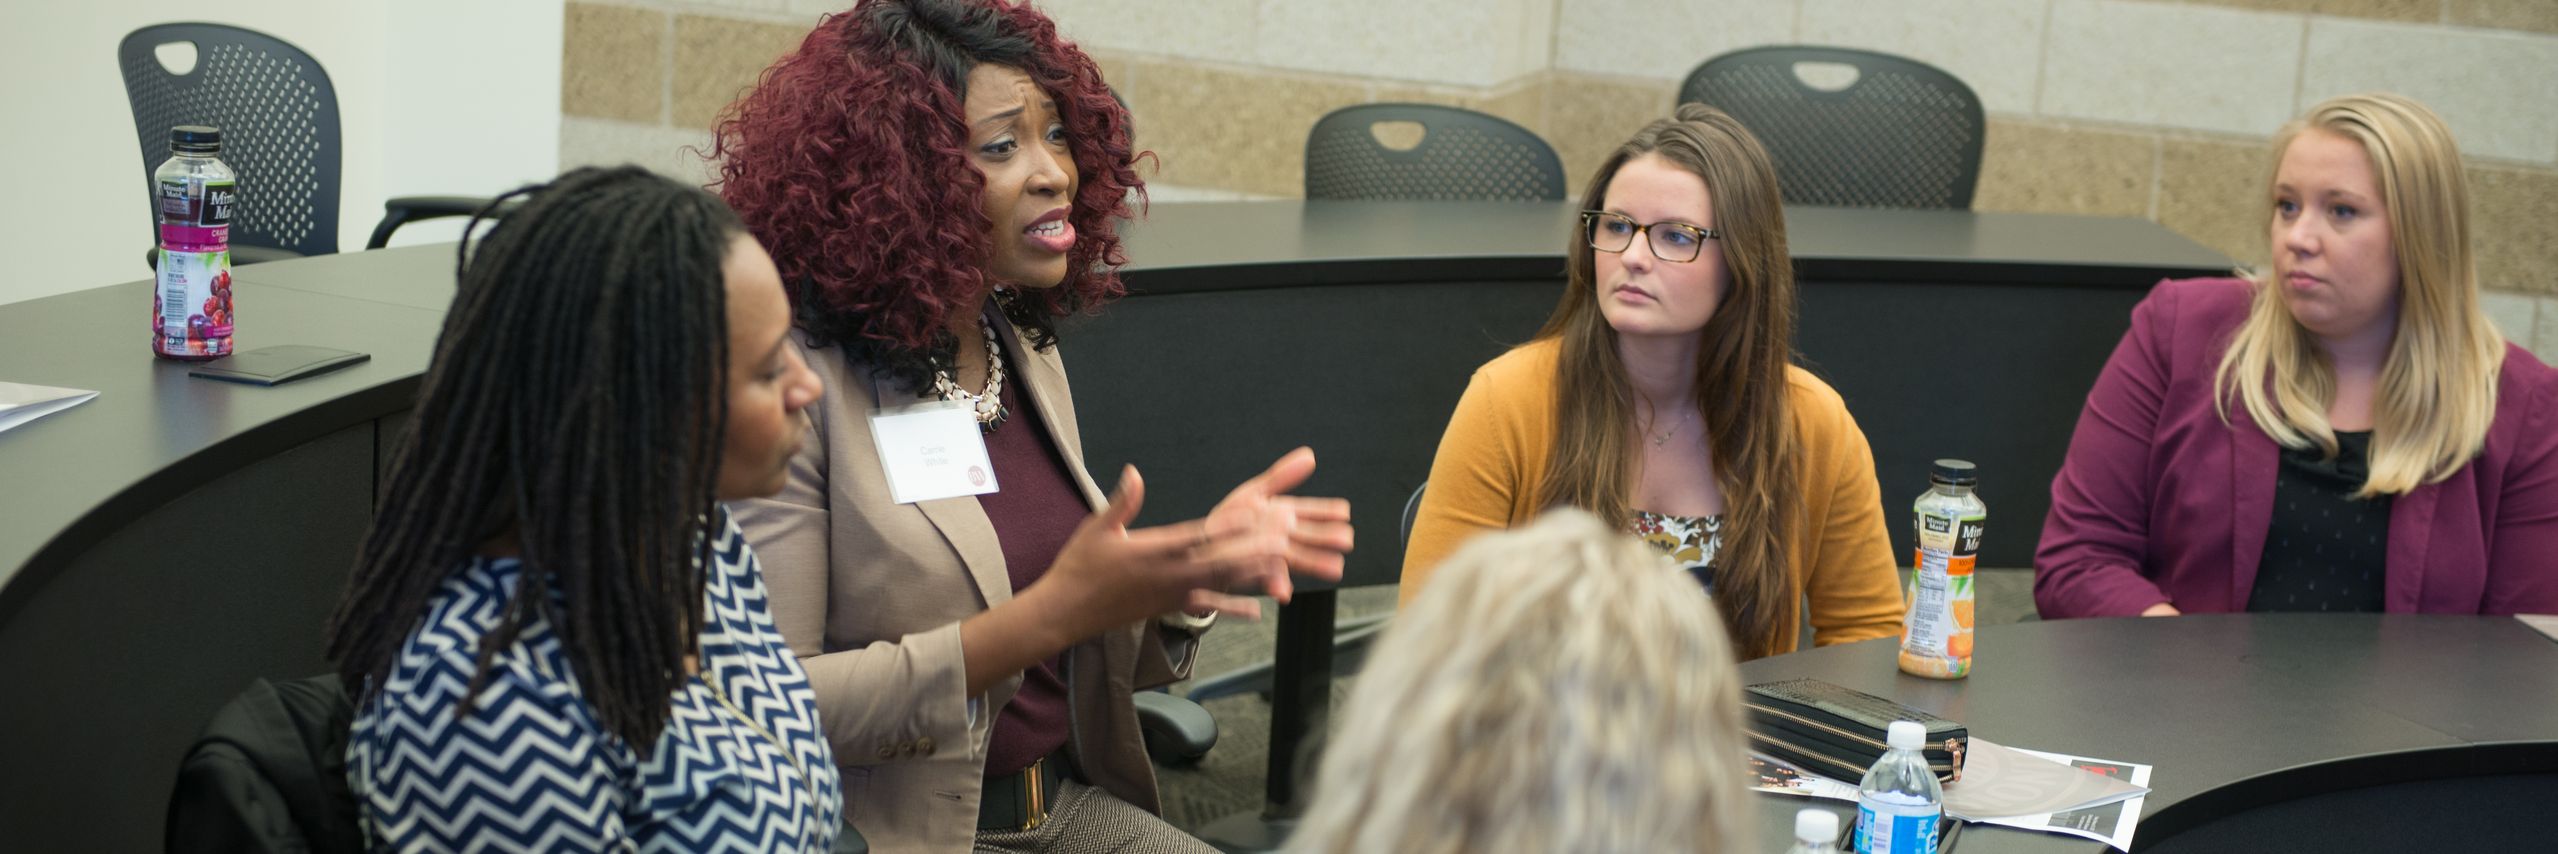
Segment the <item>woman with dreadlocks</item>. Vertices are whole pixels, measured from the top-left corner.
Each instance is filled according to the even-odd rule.
[[[785,340],[789,308],[772,261],[719,199],[633,168],[577,170],[539,188],[461,257],[458,289],[375,523],[332,624],[329,650],[348,686],[361,686],[346,758],[371,846],[388,850],[830,850],[841,829],[839,783],[806,675],[774,628],[758,563],[721,503],[777,491],[822,384]]]
[[[795,293],[806,356],[837,392],[812,411],[815,440],[792,462],[789,485],[773,499],[740,503],[740,522],[769,561],[779,626],[810,672],[844,777],[848,817],[876,847],[902,851],[1207,851],[1164,822],[1130,694],[1181,678],[1208,617],[1256,609],[1227,589],[1288,595],[1290,570],[1337,578],[1351,535],[1346,501],[1285,496],[1315,468],[1311,451],[1299,450],[1235,490],[1201,521],[1127,532],[1142,490],[1131,470],[1108,502],[1087,470],[1052,318],[1120,293],[1116,228],[1137,188],[1126,116],[1091,61],[1034,9],[1001,0],[869,0],[827,18],[730,110],[716,132],[723,195],[771,251]],[[898,439],[913,416],[936,409],[954,414],[957,428],[923,446],[983,451],[987,478],[899,494],[898,483],[930,461]]]

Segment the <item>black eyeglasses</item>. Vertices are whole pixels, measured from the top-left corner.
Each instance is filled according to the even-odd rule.
[[[1701,253],[1704,240],[1722,237],[1721,231],[1668,221],[1640,225],[1622,215],[1598,211],[1583,211],[1581,215],[1587,240],[1593,249],[1619,254],[1628,249],[1637,234],[1648,235],[1651,252],[1662,261],[1681,263],[1693,261]]]

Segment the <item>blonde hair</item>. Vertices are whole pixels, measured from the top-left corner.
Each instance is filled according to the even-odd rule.
[[[1673,116],[1647,124],[1603,162],[1586,188],[1581,210],[1600,210],[1617,171],[1634,158],[1653,154],[1703,179],[1720,235],[1710,242],[1728,270],[1729,286],[1702,331],[1695,393],[1712,463],[1726,500],[1725,539],[1716,559],[1716,604],[1746,657],[1774,655],[1779,627],[1797,619],[1798,600],[1786,547],[1797,523],[1797,442],[1787,405],[1796,297],[1778,180],[1768,152],[1736,119],[1705,104],[1683,104]],[[1585,508],[1620,529],[1629,522],[1637,455],[1633,390],[1617,351],[1617,336],[1598,307],[1594,251],[1586,233],[1576,231],[1567,244],[1567,288],[1538,337],[1559,339],[1554,436],[1539,506]]]
[[[1751,850],[1744,729],[1733,649],[1701,585],[1646,545],[1612,530],[1587,512],[1563,508],[1519,530],[1477,537],[1447,561],[1432,584],[1399,613],[1346,705],[1344,722],[1327,748],[1313,803],[1287,847],[1298,854],[1528,852],[1654,852],[1676,850]]]
[[[2458,149],[2443,122],[2429,108],[2403,96],[2376,93],[2340,97],[2321,103],[2277,133],[2273,148],[2277,165],[2292,141],[2314,129],[2360,143],[2372,162],[2398,266],[2400,303],[2393,342],[2386,356],[2374,405],[2368,478],[2357,498],[2402,493],[2449,477],[2480,453],[2493,417],[2505,342],[2481,309],[2470,247],[2466,182]],[[2339,448],[2325,410],[2336,389],[2333,367],[2285,306],[2278,284],[2259,280],[2249,315],[2235,335],[2214,376],[2218,411],[2226,424],[2233,396],[2260,427],[2285,448],[2317,448],[2332,458]]]

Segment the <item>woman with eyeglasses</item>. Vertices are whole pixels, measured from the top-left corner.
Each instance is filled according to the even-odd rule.
[[[1584,194],[1579,226],[1568,247],[1568,288],[1537,338],[1477,370],[1444,433],[1407,548],[1400,596],[1410,602],[1442,559],[1475,534],[1520,525],[1554,505],[1576,506],[1651,544],[1707,586],[1744,659],[1791,651],[1799,645],[1798,602],[1808,599],[1815,643],[1825,645],[1898,635],[1903,611],[1869,445],[1834,389],[1789,362],[1796,302],[1777,179],[1766,151],[1736,120],[1710,107],[1690,104],[1642,129],[1601,164]]]

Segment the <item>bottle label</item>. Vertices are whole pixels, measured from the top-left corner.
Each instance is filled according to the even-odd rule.
[[[198,182],[180,179],[160,182],[156,185],[159,220],[163,227],[182,226],[206,229],[228,227],[236,200],[236,182]]]
[[[202,183],[176,179],[156,184],[160,250],[153,320],[154,350],[168,356],[220,357],[232,350],[233,311],[228,232],[236,195],[235,182]]]
[[[1905,670],[1929,676],[1959,677],[1967,674],[1971,662],[1975,624],[1974,570],[1986,517],[1978,515],[1956,517],[1921,511],[1916,520],[1917,547],[1908,595],[1910,605],[1901,652]]]
[[[1898,807],[1886,806],[1880,809],[1873,802],[1860,803],[1855,845],[1856,854],[1936,854],[1939,840],[1937,829],[1941,816],[1941,807]]]

